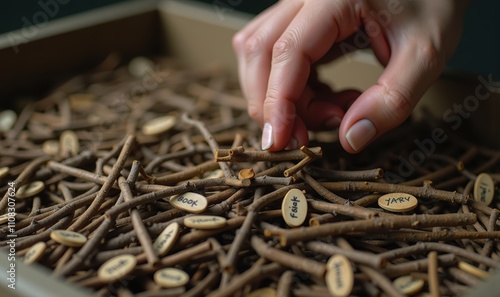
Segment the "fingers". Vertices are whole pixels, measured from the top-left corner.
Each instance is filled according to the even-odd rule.
[[[271,53],[273,45],[280,36],[303,5],[302,1],[295,1],[283,1],[272,7],[256,18],[233,38],[233,44],[238,60],[239,77],[243,91],[248,103],[248,111],[251,117],[261,125],[263,125],[263,104],[267,87],[271,65]]]
[[[340,141],[345,150],[352,153],[358,152],[379,136],[402,123],[410,114],[420,98],[431,83],[442,70],[443,64],[439,58],[433,46],[427,43],[415,41],[411,43],[401,42],[402,46],[393,52],[392,56],[386,68],[376,84],[364,92],[352,105],[344,116],[340,129]]]
[[[264,133],[272,132],[272,137],[263,139],[262,148],[274,151],[283,149],[289,144],[290,138],[293,132],[299,139],[307,139],[307,131],[294,131],[296,117],[297,115],[296,104],[301,98],[309,76],[311,64],[315,62],[327,52],[335,41],[348,35],[356,28],[359,20],[352,2],[340,2],[325,0],[321,1],[306,2],[290,24],[272,47],[272,58],[271,67],[265,100],[263,104],[263,120],[269,128]],[[297,133],[305,133],[302,135],[296,135]]]

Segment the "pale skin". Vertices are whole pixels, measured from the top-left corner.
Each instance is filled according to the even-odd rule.
[[[338,127],[340,143],[347,152],[354,153],[360,152],[375,139],[404,122],[408,117],[423,94],[442,72],[445,64],[457,47],[461,33],[463,16],[469,0],[306,0],[282,0],[255,18],[232,39],[238,61],[240,82],[246,99],[250,116],[263,127],[262,149],[272,151],[297,148],[308,143],[308,130],[333,130]],[[315,65],[329,61],[343,53],[339,46],[344,41],[352,48],[358,45],[348,39],[360,33],[358,28],[364,28],[364,34],[370,37],[370,46],[378,60],[386,67],[375,84],[363,92],[348,90],[336,92],[318,80]]]

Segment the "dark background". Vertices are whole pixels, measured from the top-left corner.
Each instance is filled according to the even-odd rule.
[[[496,77],[500,77],[500,22],[499,17],[500,1],[490,0],[475,0],[467,11],[463,38],[457,51],[448,64],[448,69],[458,73],[475,75],[480,74],[487,75],[492,74]],[[41,8],[41,4],[48,5],[52,0],[26,1],[8,0],[2,2],[0,12],[0,34],[21,28],[26,25],[26,20],[33,21],[33,17]],[[60,10],[50,20],[69,16],[81,12],[90,10],[124,1],[141,1],[139,0],[88,0],[84,1],[72,0],[58,0],[62,3],[58,5]],[[255,15],[277,1],[271,0],[197,0],[207,3],[207,9],[213,9],[215,3],[222,4],[227,3],[229,7]]]

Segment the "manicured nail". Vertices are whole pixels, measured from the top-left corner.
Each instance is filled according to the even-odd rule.
[[[333,129],[338,128],[341,122],[341,119],[339,117],[335,116],[329,119],[325,122],[325,127],[328,129]]]
[[[273,144],[272,126],[268,123],[265,123],[263,129],[261,144],[262,150],[266,150],[270,148]]]
[[[375,136],[377,132],[375,126],[370,120],[366,119],[362,119],[354,124],[348,131],[346,135],[346,139],[354,150],[358,151],[362,148]]]
[[[292,137],[289,142],[286,148],[284,149],[287,150],[293,150],[298,148],[298,141],[294,138]]]

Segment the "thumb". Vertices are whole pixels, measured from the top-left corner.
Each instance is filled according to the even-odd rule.
[[[345,150],[351,153],[359,152],[375,139],[383,134],[399,125],[407,119],[425,91],[436,78],[442,70],[444,63],[438,56],[436,50],[431,44],[414,41],[406,45],[398,51],[394,51],[386,68],[376,83],[359,96],[346,113],[340,127],[340,141]]]

